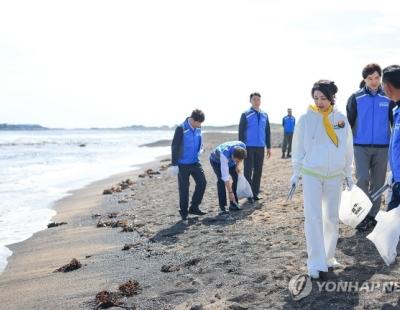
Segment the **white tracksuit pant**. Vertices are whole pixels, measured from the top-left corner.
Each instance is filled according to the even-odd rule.
[[[339,217],[338,212],[340,203],[342,188],[342,177],[338,177],[331,179],[321,179],[313,176],[303,175],[303,190],[304,204],[305,226],[305,232],[308,256],[307,265],[309,270],[328,271],[328,266],[333,265],[335,251],[339,234]]]

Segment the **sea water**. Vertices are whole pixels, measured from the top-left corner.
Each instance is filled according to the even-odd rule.
[[[72,190],[80,188],[94,181],[119,173],[135,169],[137,165],[154,159],[170,152],[170,147],[140,147],[140,145],[166,139],[172,139],[173,131],[103,130],[47,130],[45,131],[0,131],[0,273],[6,266],[8,257],[12,254],[7,245],[20,242],[32,236],[35,232],[45,229],[56,212],[52,208],[56,201],[66,196]]]

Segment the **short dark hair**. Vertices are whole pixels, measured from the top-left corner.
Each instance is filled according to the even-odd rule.
[[[311,96],[314,97],[314,92],[318,90],[322,92],[327,98],[331,103],[333,105],[335,102],[335,94],[337,93],[338,89],[334,82],[329,80],[320,80],[316,82],[315,82],[312,88],[311,92]]]
[[[256,92],[252,93],[250,95],[250,102],[253,96],[257,96],[261,98],[261,97],[260,93]]]
[[[366,77],[376,72],[379,74],[380,77],[382,75],[382,71],[380,66],[378,64],[374,63],[370,63],[364,67],[362,71],[362,75],[363,79],[364,79],[368,78]]]
[[[247,156],[247,152],[245,148],[238,146],[237,145],[234,149],[233,153],[233,157],[237,159],[242,160],[246,158]]]
[[[193,110],[191,114],[191,118],[195,121],[200,122],[204,122],[205,118],[204,112],[199,109],[194,109],[196,110]]]
[[[393,65],[386,67],[383,71],[383,75],[382,79],[383,83],[387,83],[392,85],[394,88],[399,89],[400,89],[400,66],[398,65]]]

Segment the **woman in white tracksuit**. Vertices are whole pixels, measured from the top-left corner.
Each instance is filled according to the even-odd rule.
[[[345,116],[333,107],[337,88],[333,81],[321,80],[314,84],[311,93],[316,105],[311,105],[305,114],[301,116],[295,129],[293,140],[293,152],[292,156],[293,174],[291,181],[292,185],[297,184],[301,175],[303,182],[303,190],[306,240],[308,256],[307,265],[310,277],[317,279],[320,271],[328,272],[328,267],[334,267],[339,265],[334,256],[339,233],[339,209],[343,180],[345,180],[348,188],[353,186],[352,177],[353,143],[351,129]]]

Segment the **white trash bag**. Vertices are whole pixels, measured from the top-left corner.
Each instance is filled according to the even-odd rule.
[[[342,192],[340,208],[339,209],[339,218],[343,224],[353,227],[354,228],[363,221],[369,212],[372,207],[372,203],[367,195],[357,186],[354,184],[351,190],[345,190]]]
[[[249,183],[242,173],[240,173],[238,174],[237,191],[237,195],[238,199],[245,198],[249,198],[253,197],[253,195],[251,187]]]
[[[169,166],[167,172],[169,176],[174,177],[178,176],[179,172],[179,168],[176,164],[176,166]]]
[[[379,211],[375,218],[378,221],[374,229],[367,237],[367,238],[373,242],[379,253],[383,259],[386,265],[388,266],[394,262],[397,255],[396,249],[399,241],[400,231],[400,207],[387,211]]]

